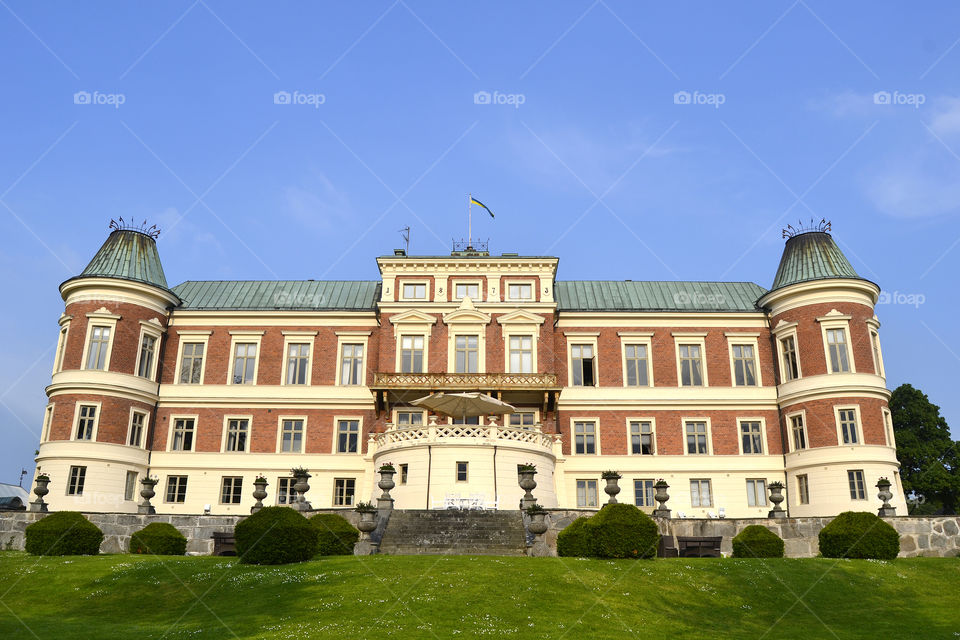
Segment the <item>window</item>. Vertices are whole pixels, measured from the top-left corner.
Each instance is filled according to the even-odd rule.
[[[179,382],[183,384],[200,384],[201,378],[205,343],[184,343],[182,351]]]
[[[364,383],[363,368],[363,344],[342,344],[341,371],[341,385],[360,385]]]
[[[783,357],[783,373],[785,381],[789,381],[794,380],[800,377],[798,358],[796,348],[796,344],[794,336],[788,336],[780,340],[782,359]]]
[[[422,411],[397,411],[397,426],[401,428],[407,427],[420,426],[424,425],[424,415]]]
[[[766,491],[766,487],[765,480],[761,479],[748,479],[746,482],[748,507],[762,507],[767,506]]]
[[[703,384],[701,353],[701,349],[699,345],[679,345],[681,386],[702,386]]]
[[[871,330],[870,334],[875,368],[875,371],[877,375],[883,376],[884,374],[881,351],[880,349],[879,334],[875,331]]]
[[[227,430],[225,448],[226,452],[245,452],[247,444],[249,421],[248,419],[229,419],[227,425]]]
[[[710,479],[695,479],[690,481],[691,507],[712,507],[711,483]]]
[[[480,425],[480,416],[468,416],[464,417],[462,416],[460,417],[451,419],[451,424],[458,425]]]
[[[456,482],[468,482],[468,462],[464,461],[457,461],[456,464]]]
[[[111,332],[111,328],[106,326],[94,326],[91,328],[90,339],[88,350],[87,369],[105,370],[107,365],[107,358]]]
[[[848,472],[848,480],[850,491],[850,496],[851,500],[866,500],[866,494],[864,478],[864,474],[862,470],[852,470]]]
[[[137,375],[144,378],[152,378],[153,370],[153,363],[155,354],[157,338],[150,335],[142,335],[139,357],[139,363]]]
[[[596,454],[596,424],[592,422],[583,421],[585,422],[574,422],[574,429],[575,453],[580,454]]]
[[[629,426],[630,432],[631,454],[650,455],[654,454],[654,443],[653,426],[651,422],[647,421],[630,421]]]
[[[849,372],[850,370],[846,340],[846,333],[844,329],[828,329],[826,332],[829,356],[830,361],[829,365],[831,373]]]
[[[639,479],[634,481],[635,505],[639,507],[652,507],[656,506],[654,503],[654,480],[650,479]]]
[[[884,408],[882,411],[887,446],[895,446],[895,440],[893,431],[892,414],[888,409]]]
[[[838,409],[838,418],[840,427],[842,444],[858,444],[858,434],[856,409]]]
[[[577,492],[577,507],[598,507],[598,495],[597,480],[590,479],[576,480]]]
[[[336,478],[334,486],[334,497],[333,502],[334,506],[351,506],[354,504],[355,492],[355,479],[351,478]]]
[[[404,283],[402,289],[402,294],[404,299],[426,299],[426,283]]]
[[[291,505],[296,503],[296,493],[293,488],[296,482],[295,478],[278,478],[277,505]]]
[[[59,334],[57,349],[54,367],[54,373],[61,371],[63,367],[64,357],[67,342],[69,322],[64,326],[62,327]]]
[[[518,427],[527,430],[532,430],[536,423],[536,412],[522,412],[515,412],[509,415],[507,424],[512,427]]]
[[[165,502],[172,503],[184,503],[187,489],[187,476],[168,476],[167,481],[167,486]]]
[[[625,345],[625,352],[626,374],[626,382],[627,386],[648,386],[647,345]]]
[[[533,296],[532,291],[532,284],[526,283],[519,284],[508,284],[508,300],[532,300]]]
[[[424,336],[401,336],[401,346],[400,367],[401,373],[422,373],[424,370]]]
[[[96,421],[97,406],[93,405],[80,405],[78,415],[76,435],[76,440],[92,440],[93,438]]]
[[[509,341],[509,351],[510,373],[533,373],[533,340],[532,336],[510,336]]]
[[[221,504],[240,504],[242,500],[242,477],[223,477],[221,488],[221,496],[220,500]]]
[[[339,420],[337,432],[337,453],[357,453],[359,449],[358,447],[359,439],[359,420]]]
[[[309,365],[310,345],[303,343],[296,343],[287,345],[287,374],[286,383],[290,385],[301,385],[306,384],[308,375]]]
[[[808,448],[807,447],[807,441],[804,423],[804,419],[802,415],[797,415],[790,418],[793,447],[794,451]]]
[[[145,424],[146,418],[146,414],[138,411],[133,411],[131,417],[131,421],[128,444],[132,446],[138,447],[142,446]]]
[[[77,496],[82,495],[84,486],[86,469],[88,469],[84,466],[71,466],[70,468],[67,489],[67,495],[72,495]]]
[[[763,454],[763,449],[762,429],[760,421],[743,421],[740,423],[742,452],[744,454]]]
[[[256,355],[257,347],[257,343],[237,343],[235,347],[234,359],[233,380],[233,384],[253,384],[255,379]]]
[[[809,484],[807,474],[797,475],[798,498],[799,504],[809,504]]]
[[[477,283],[455,283],[455,299],[470,298],[474,300],[479,299],[480,295],[479,290],[481,286]]]
[[[138,475],[137,471],[126,471],[124,498],[127,501],[131,501],[135,500],[136,486]]]
[[[472,335],[468,336],[455,336],[455,373],[476,373],[479,371],[478,362],[479,354],[478,347],[479,341],[478,336]]]
[[[41,440],[43,442],[50,440],[50,429],[53,417],[54,405],[52,404],[46,407],[42,429]]]
[[[707,440],[707,431],[706,422],[699,421],[695,422],[686,422],[686,428],[687,450],[687,454],[704,454],[708,453]]]
[[[182,418],[178,418],[174,420],[173,437],[171,451],[193,451],[194,430],[195,424],[194,419]]]
[[[292,453],[298,453],[302,452],[304,432],[304,420],[291,419],[289,420],[282,420],[281,427],[281,452]]]
[[[596,383],[594,353],[593,345],[571,345],[572,382],[573,386],[594,386]]]
[[[400,472],[400,484],[407,484],[408,479],[409,465],[407,464],[399,464]]]
[[[756,386],[757,382],[755,354],[753,345],[732,345],[734,372],[734,384],[737,386]]]

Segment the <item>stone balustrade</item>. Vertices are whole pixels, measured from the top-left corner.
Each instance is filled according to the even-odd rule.
[[[431,419],[431,424],[404,427],[388,424],[385,432],[371,434],[369,451],[379,453],[398,448],[439,444],[458,445],[495,445],[529,449],[543,453],[552,454],[559,451],[562,437],[558,434],[547,434],[542,432],[541,425],[535,425],[529,429],[507,426],[499,426],[494,422],[481,425],[459,424],[437,424],[435,419]]]

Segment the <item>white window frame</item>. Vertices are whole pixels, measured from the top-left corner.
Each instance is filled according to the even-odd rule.
[[[866,321],[871,344],[871,352],[874,362],[874,367],[876,375],[885,378],[885,370],[883,360],[883,354],[879,334],[879,329],[880,325],[879,321],[874,318]]]
[[[779,325],[774,329],[774,336],[776,347],[776,358],[778,365],[780,376],[780,380],[782,384],[801,379],[803,376],[797,329],[798,325],[796,322],[788,323],[781,321]],[[794,352],[797,364],[797,377],[788,381],[786,363],[783,350],[782,341],[788,338],[793,338]]]
[[[127,470],[125,476],[124,501],[136,501],[138,493],[136,489],[139,478],[139,472],[135,470]],[[131,493],[131,497],[127,498],[127,485],[132,473],[134,479]]]
[[[701,417],[693,416],[691,417],[681,417],[683,455],[688,456],[698,457],[702,456],[713,456],[712,437],[712,426],[710,417]],[[687,439],[687,423],[692,422],[705,422],[706,434],[705,432],[707,449],[706,453],[689,453]]]
[[[627,417],[625,420],[627,451],[628,455],[642,457],[650,457],[658,455],[656,419],[652,417]],[[651,426],[651,433],[653,450],[652,454],[633,453],[632,446],[632,440],[631,423],[642,423],[647,421]],[[641,440],[641,449],[642,447],[642,438]]]
[[[537,373],[538,369],[537,350],[538,352],[538,335],[519,331],[512,331],[510,332],[504,331],[505,349],[505,371],[508,373],[516,373],[520,374],[525,373]],[[511,341],[515,338],[520,339],[529,338],[531,345],[530,353],[531,355],[531,370],[527,372],[519,371],[512,371],[511,363],[512,353]]]
[[[850,494],[850,473],[859,474],[859,478],[862,482],[863,486],[863,497],[857,497],[849,496],[850,501],[854,502],[867,501],[870,499],[869,494],[869,489],[866,483],[866,475],[864,469],[847,469],[847,493]]]
[[[421,371],[417,372],[405,372],[414,375],[428,373],[429,344],[430,342],[429,338],[430,332],[422,333],[414,331],[412,332],[403,331],[396,337],[396,356],[395,371],[399,373],[404,373],[402,370],[402,363],[403,341],[406,338],[414,339],[419,338],[423,340],[422,357],[423,361]]]
[[[450,288],[452,290],[451,301],[461,301],[466,297],[470,297],[473,302],[483,302],[483,281],[479,279],[454,279]],[[457,287],[461,285],[472,286],[477,286],[477,297],[468,296],[457,296]]]
[[[503,296],[505,302],[525,302],[532,303],[537,301],[537,285],[535,279],[505,279],[501,284]],[[519,285],[530,286],[530,298],[517,298],[510,296],[510,287]]]
[[[803,505],[810,503],[810,488],[809,475],[806,473],[796,475],[797,491],[797,496],[798,504]],[[806,489],[805,494],[804,493],[804,488]]]
[[[724,334],[727,338],[730,363],[731,386],[736,387],[762,387],[763,383],[761,371],[761,361],[759,351],[759,333],[728,332]],[[738,385],[736,381],[736,376],[734,350],[734,346],[750,346],[753,350],[753,355],[755,379],[755,385]]]
[[[486,352],[486,327],[482,325],[471,324],[469,325],[454,325],[450,326],[448,336],[448,371],[452,373],[456,371],[456,341],[457,337],[477,337],[477,373],[486,373],[486,364],[485,360]]]
[[[653,332],[618,332],[618,335],[621,339],[622,382],[624,387],[635,388],[655,387],[653,372],[652,358],[652,342]],[[628,346],[644,346],[646,350],[647,385],[629,385],[628,383],[626,350]]]
[[[82,496],[86,481],[86,473],[88,469],[88,465],[81,465],[70,465],[68,469],[65,495],[70,496]],[[73,475],[72,471],[75,469],[82,470],[82,474],[78,472],[77,491],[72,491]]]
[[[284,337],[283,350],[283,359],[281,375],[281,385],[300,387],[306,387],[312,385],[312,371],[314,363],[314,345],[316,341],[317,331],[281,331]],[[305,380],[303,384],[288,382],[289,365],[289,347],[296,344],[308,344],[307,365]]]
[[[68,315],[62,315],[59,321],[60,328],[58,334],[58,340],[55,355],[55,359],[52,373],[55,374],[63,370],[63,364],[65,359],[67,346],[69,337],[69,332],[72,316]]]
[[[199,416],[195,414],[176,414],[168,416],[168,431],[166,447],[166,451],[176,453],[195,453],[197,450],[199,426]],[[193,436],[191,440],[191,448],[178,450],[173,448],[173,440],[175,425],[177,420],[193,420]]]
[[[566,350],[568,378],[568,386],[571,387],[577,386],[583,388],[600,387],[599,357],[598,338],[600,333],[582,333],[564,332],[566,340]],[[592,348],[594,365],[594,378],[593,385],[573,385],[573,360],[572,351],[574,346],[584,346],[589,344]]]
[[[140,320],[141,329],[137,345],[137,351],[134,369],[134,375],[139,376],[140,367],[142,355],[142,346],[145,335],[151,337],[155,340],[153,356],[148,376],[143,378],[156,383],[158,362],[161,355],[161,349],[163,329],[160,325],[152,322]]]
[[[747,508],[764,508],[769,506],[769,502],[767,494],[767,483],[765,478],[747,478],[745,481],[745,487],[747,490]],[[756,498],[758,497],[762,498],[762,502],[750,506],[751,493],[750,486],[753,482],[753,494],[752,496],[755,502],[757,502]],[[758,493],[756,483],[762,483],[763,489],[761,493]]]
[[[338,386],[345,386],[362,388],[367,387],[367,365],[369,361],[370,354],[368,344],[371,331],[337,331],[337,352],[336,361],[335,384]],[[343,351],[343,346],[347,344],[358,344],[362,345],[363,353],[361,365],[361,379],[359,384],[344,384],[342,379]]]
[[[767,427],[765,417],[737,416],[736,421],[738,448],[740,455],[754,456],[761,455],[769,455],[769,451],[767,439]],[[760,426],[761,443],[763,450],[761,453],[745,453],[743,449],[743,442],[742,438],[743,434],[741,424],[744,422],[758,422]]]
[[[220,449],[221,453],[249,453],[253,426],[253,415],[230,415],[224,415],[221,438],[221,445]],[[243,450],[231,451],[227,449],[229,423],[233,420],[247,420],[246,437]]]
[[[651,508],[655,508],[657,505],[655,498],[653,497],[656,493],[655,480],[649,477],[633,478],[633,499],[632,504],[642,509]],[[637,482],[642,483],[650,483],[652,490],[650,504],[637,505]],[[646,486],[641,485],[644,496],[643,502],[646,503]]]
[[[221,482],[219,488],[219,498],[218,503],[222,505],[233,505],[242,504],[244,498],[243,493],[243,476],[227,475],[229,476],[221,476]],[[224,489],[227,480],[231,480],[231,500],[228,502],[223,500],[224,496]],[[236,489],[236,481],[239,481],[240,485],[240,495],[238,501],[233,501],[233,494]]]
[[[187,491],[189,488],[189,474],[179,473],[165,475],[165,481],[162,488],[163,494],[163,502],[167,504],[185,504],[187,499]],[[170,478],[178,478],[177,487],[179,488],[180,484],[179,479],[183,479],[184,491],[184,497],[183,501],[177,500],[168,500],[169,494]]]
[[[51,402],[45,408],[41,434],[41,442],[49,441],[50,437],[50,433],[52,426],[52,420],[54,415],[55,405],[57,403]]]
[[[101,418],[102,404],[100,401],[77,401],[75,404],[75,409],[70,440],[84,442],[97,442],[99,423]],[[77,437],[77,432],[79,424],[80,414],[80,410],[82,406],[92,406],[96,407],[91,439],[81,439]]]
[[[688,488],[691,508],[711,508],[715,506],[716,498],[712,483],[712,478],[689,478]],[[701,483],[706,482],[708,487],[709,495],[709,504],[702,504],[701,498],[702,494],[700,490],[701,485],[698,484],[698,504],[694,504],[693,498],[692,483],[694,482]]]
[[[885,439],[887,446],[896,448],[894,427],[892,417],[892,413],[888,407],[882,407],[881,410],[884,428]]]
[[[205,383],[205,369],[209,359],[209,339],[212,334],[212,330],[179,330],[177,333],[177,356],[175,373],[174,378],[174,384],[192,385]],[[204,345],[203,352],[203,358],[201,363],[200,378],[199,383],[181,382],[181,371],[184,347],[185,343],[201,343]],[[232,365],[228,365],[228,369],[232,369]]]
[[[131,407],[129,412],[128,423],[128,427],[125,442],[126,445],[141,449],[146,449],[146,442],[149,431],[150,419],[151,415],[150,411],[136,407]],[[143,431],[141,435],[141,440],[139,445],[131,445],[130,442],[132,434],[134,414],[144,414],[143,427]]]
[[[569,418],[570,424],[570,441],[571,447],[570,451],[572,456],[587,457],[595,457],[601,455],[600,418],[595,416],[578,416]],[[595,453],[576,453],[576,441],[575,422],[592,422],[594,426]]]
[[[539,409],[530,409],[525,407],[518,411],[510,414],[503,414],[502,424],[506,427],[511,428],[517,428],[524,429],[525,425],[514,425],[510,424],[510,418],[512,415],[529,414],[533,414],[534,423],[531,427],[531,429],[541,424]]]
[[[426,279],[413,279],[401,278],[398,284],[398,291],[397,291],[400,301],[408,301],[425,302],[430,301],[431,296],[430,285],[430,281]],[[407,285],[424,285],[424,297],[407,297],[405,294]]]
[[[347,456],[351,455],[362,456],[364,443],[363,439],[364,425],[362,415],[335,415],[333,418],[333,440],[331,453],[338,456]],[[358,423],[357,438],[357,452],[342,452],[338,451],[339,432],[340,421],[355,421]]]
[[[835,420],[835,424],[838,446],[857,446],[864,445],[860,405],[835,405],[833,409]],[[844,443],[840,417],[840,410],[848,411],[852,409],[855,413],[855,418],[856,422],[855,426],[857,441],[856,443]]]
[[[333,488],[332,505],[335,507],[354,506],[356,503],[358,492],[358,482],[356,477],[335,477],[333,483]],[[342,503],[337,501],[337,484],[340,480],[344,482],[344,500]],[[353,493],[348,498],[346,481],[353,481]]]
[[[455,483],[468,483],[470,474],[469,471],[469,461],[457,460],[455,463]],[[462,481],[460,478],[460,468],[463,464],[463,472],[464,478]]]
[[[705,344],[706,340],[707,332],[673,332],[672,335],[674,339],[675,349],[675,358],[677,378],[677,386],[681,388],[693,388],[693,389],[709,387],[708,368],[708,361]],[[692,346],[700,346],[700,352],[702,383],[701,385],[684,385],[682,379],[682,366],[680,352],[680,346]]]
[[[591,509],[600,508],[599,483],[595,478],[576,478],[574,481],[574,488],[577,501],[577,508],[586,509]],[[586,493],[590,491],[590,483],[592,483],[593,489],[592,489],[596,504],[592,505],[588,504],[583,505],[579,504],[579,490],[578,483],[584,482],[585,496],[585,502],[589,502],[589,497]]]
[[[305,415],[278,415],[277,426],[276,453],[286,455],[296,455],[306,453],[306,449],[308,429],[308,417]],[[283,421],[302,421],[302,438],[300,451],[290,451],[286,452],[282,450],[283,438]]]
[[[791,453],[798,451],[805,451],[811,448],[808,425],[805,410],[797,410],[783,415],[786,422],[786,428],[788,451]],[[805,449],[796,449],[793,432],[793,417],[801,416],[803,425]]]
[[[392,411],[392,423],[398,428],[400,428],[399,418],[399,414],[403,413],[408,414],[420,414],[421,418],[421,425],[408,425],[415,427],[424,427],[428,426],[426,412],[427,411],[413,408],[394,408]]]
[[[110,371],[112,351],[116,338],[117,323],[121,319],[120,315],[109,313],[105,308],[101,308],[100,310],[86,314],[87,322],[81,366],[81,370],[102,371]],[[107,352],[104,361],[104,365],[103,369],[90,369],[88,366],[89,353],[92,330],[95,327],[108,327],[110,330],[110,336],[107,346]]]
[[[852,335],[850,329],[850,321],[852,316],[839,313],[839,312],[832,311],[825,316],[815,318],[820,325],[825,361],[825,370],[828,375],[837,375],[852,374],[857,372],[854,357],[852,339]],[[830,355],[830,348],[827,337],[827,330],[843,329],[845,336],[845,346],[849,371],[845,371],[833,372]]]
[[[227,385],[256,385],[262,355],[261,346],[262,338],[265,332],[262,330],[255,331],[251,330],[233,330],[228,332],[231,336],[231,342],[229,354],[228,373]],[[240,344],[256,344],[256,352],[254,358],[254,368],[252,381],[248,382],[235,382],[236,352],[236,347]],[[206,348],[205,354],[204,365],[206,362]]]

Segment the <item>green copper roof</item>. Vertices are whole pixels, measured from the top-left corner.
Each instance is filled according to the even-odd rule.
[[[131,230],[115,230],[109,236],[79,277],[111,277],[139,281],[167,289],[167,284],[154,238],[146,234]]]
[[[756,300],[767,291],[757,284],[746,282],[694,282],[672,281],[558,281],[555,285],[556,297],[559,311],[649,311],[740,312],[757,311]]]
[[[188,281],[176,286],[173,290],[182,300],[181,309],[190,310],[316,310],[375,311],[379,295],[380,282],[374,281],[308,281]]]
[[[773,284],[771,289],[777,289],[796,283],[815,280],[835,278],[861,279],[834,241],[829,233],[818,231],[799,234],[787,240]]]

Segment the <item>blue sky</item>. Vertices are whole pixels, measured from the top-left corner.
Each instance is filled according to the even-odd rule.
[[[475,236],[490,238],[491,251],[559,255],[561,279],[656,279],[747,280],[770,286],[782,251],[781,227],[814,217],[833,221],[834,236],[860,274],[880,284],[891,302],[877,307],[890,388],[909,381],[931,395],[960,437],[960,399],[954,389],[960,357],[956,277],[960,259],[960,8],[953,3],[801,2],[710,3],[564,2],[466,2],[262,3],[242,2],[86,3],[3,0],[0,5],[2,119],[0,125],[0,284],[4,298],[0,416],[6,442],[0,453],[0,481],[16,481],[20,467],[32,468],[62,305],[56,286],[82,270],[106,236],[112,217],[147,219],[163,228],[159,245],[168,279],[375,279],[375,257],[401,245],[399,228],[410,225],[412,253],[447,253],[451,238],[465,235],[468,192],[490,205],[498,218],[475,217]]]

